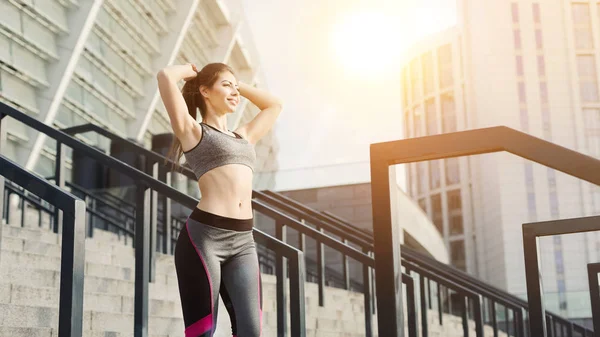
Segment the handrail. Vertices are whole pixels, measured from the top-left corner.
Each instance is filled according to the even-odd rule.
[[[455,283],[460,286],[477,291],[486,297],[493,300],[497,303],[515,309],[518,307],[528,309],[528,302],[512,294],[505,292],[474,277],[464,272],[416,251],[409,247],[402,245],[401,251],[402,251],[401,259],[411,263],[415,263],[419,265],[426,266],[428,270]],[[319,213],[309,207],[303,206],[304,212],[297,209],[287,208],[291,213],[292,216],[305,219],[309,216],[316,217]],[[333,221],[327,219],[323,221],[333,225],[339,224],[345,228],[353,228],[358,229],[356,226],[345,220],[338,217]],[[275,198],[284,199],[279,193],[271,191],[266,191],[255,194],[260,198],[266,195],[273,197],[265,200],[271,200]],[[546,309],[546,314],[552,317],[556,320],[566,323],[570,321]],[[572,324],[579,329],[587,331],[587,329],[581,325],[574,323]],[[368,243],[372,244],[372,236]],[[353,242],[359,244],[361,242]]]
[[[57,144],[57,168],[55,173],[59,186],[64,185],[64,177],[61,177],[64,166],[63,146],[68,146],[85,154],[91,158],[133,179],[138,187],[136,198],[138,210],[150,206],[150,191],[154,190],[169,198],[174,200],[191,209],[196,207],[198,200],[183,193],[157,180],[153,177],[98,150],[85,144],[74,137],[41,122],[3,103],[0,103],[0,132],[2,128],[1,122],[4,117],[8,116],[56,140]],[[150,246],[150,232],[151,222],[157,218],[148,213],[155,215],[155,206],[150,212],[140,211],[136,212],[136,262],[134,324],[135,330],[140,333],[148,328],[149,283],[150,279],[149,264],[151,250]],[[256,237],[260,237],[261,242],[266,242],[279,254],[286,257],[291,265],[298,270],[297,276],[302,278],[296,281],[298,288],[290,289],[290,293],[299,300],[295,303],[289,303],[293,306],[291,313],[292,337],[305,337],[304,314],[304,307],[298,304],[304,304],[304,283],[305,275],[303,261],[297,260],[303,255],[298,250],[269,236],[256,228],[253,228]],[[285,324],[278,319],[278,326]],[[278,284],[283,284],[283,280],[278,280]],[[0,138],[0,150],[2,145]]]
[[[58,333],[59,337],[81,337],[83,333],[83,309],[84,287],[85,245],[85,219],[86,207],[83,201],[71,194],[46,181],[42,178],[22,168],[2,155],[0,155],[0,207],[4,207],[3,199],[4,195],[5,178],[20,186],[63,211],[63,227],[61,251],[61,273],[59,308],[59,320]],[[2,235],[2,227],[0,224],[0,242]]]

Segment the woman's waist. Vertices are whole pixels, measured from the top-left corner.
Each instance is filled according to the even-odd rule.
[[[252,230],[253,226],[253,217],[247,218],[236,218],[225,215],[214,213],[209,210],[202,209],[197,206],[192,212],[189,217],[190,219],[203,224],[224,229],[236,231],[247,231]]]

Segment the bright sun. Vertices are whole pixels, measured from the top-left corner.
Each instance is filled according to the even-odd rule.
[[[402,48],[400,36],[402,31],[398,19],[380,12],[362,12],[348,15],[342,18],[335,25],[331,35],[331,45],[336,56],[336,61],[341,62],[345,70],[359,73],[365,75],[373,75],[384,71],[398,62]]]

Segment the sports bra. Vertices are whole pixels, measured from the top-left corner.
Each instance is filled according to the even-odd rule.
[[[254,145],[249,142],[238,134],[233,132],[236,137],[231,136],[201,121],[202,135],[201,139],[195,147],[187,151],[183,152],[189,166],[195,174],[197,179],[207,172],[218,167],[229,164],[242,164],[248,166],[254,171],[254,163],[256,159],[256,154]]]

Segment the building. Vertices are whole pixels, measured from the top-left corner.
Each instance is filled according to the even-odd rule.
[[[232,66],[240,80],[260,86],[265,85],[248,26],[244,23],[241,3],[232,0],[228,9],[221,0],[159,0],[155,1],[119,0],[60,0],[28,1],[2,0],[0,10],[3,18],[0,22],[0,100],[58,128],[90,123],[100,125],[120,136],[134,140],[149,148],[153,135],[170,132],[168,117],[158,93],[156,74],[159,69],[169,64],[195,63],[199,66],[211,62],[223,62]],[[20,124],[9,120],[7,156],[45,176],[52,175],[56,145]],[[272,132],[256,145],[257,157],[255,188],[272,188],[275,182],[273,172],[277,167],[278,144]],[[259,111],[256,107],[243,100],[237,112],[229,118],[230,130],[249,120]],[[89,133],[78,136],[82,141],[106,151],[111,147],[108,140]],[[175,185],[192,193],[198,190],[194,183],[175,178]],[[70,152],[67,152],[67,171],[71,170]]]
[[[489,1],[459,0],[457,4],[458,21],[456,26],[422,40],[413,47],[405,60],[401,77],[404,116],[407,136],[412,137],[504,125],[591,156],[600,157],[600,102],[598,68],[600,59],[600,1],[549,0]],[[526,297],[526,290],[521,227],[522,223],[600,214],[600,188],[507,153],[497,153],[476,156],[411,164],[407,172],[409,192],[436,225],[449,248],[452,263],[484,280],[521,297]],[[540,241],[543,279],[547,309],[576,320],[591,317],[588,292],[586,264],[600,259],[600,241],[596,233],[549,237]]]

